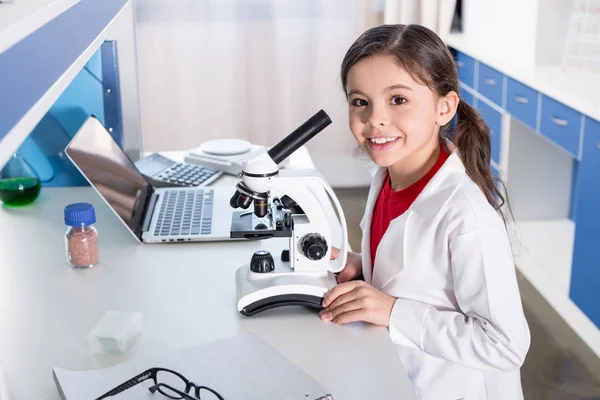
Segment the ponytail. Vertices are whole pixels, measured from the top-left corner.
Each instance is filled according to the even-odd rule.
[[[500,209],[504,205],[505,199],[495,183],[491,171],[491,148],[490,133],[489,129],[478,113],[468,104],[460,99],[457,112],[457,122],[456,129],[454,133],[454,143],[468,175],[481,189],[489,203],[504,217]]]

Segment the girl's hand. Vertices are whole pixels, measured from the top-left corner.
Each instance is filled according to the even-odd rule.
[[[384,293],[368,284],[363,281],[349,281],[351,282],[342,283],[331,289],[325,296],[322,303],[324,308],[320,313],[321,320],[330,321],[339,324],[357,321],[362,321],[371,323],[376,325],[388,327],[391,312],[396,300],[396,298]]]
[[[358,253],[348,252],[347,255],[346,264],[344,268],[337,276],[337,282],[342,283],[350,281],[362,275],[362,262],[361,255]],[[331,256],[330,259],[334,260],[338,258],[340,253],[340,250],[334,247],[331,252]]]

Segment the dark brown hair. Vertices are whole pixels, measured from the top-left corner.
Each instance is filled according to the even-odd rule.
[[[448,48],[438,36],[428,28],[418,25],[382,25],[367,30],[354,42],[344,57],[341,68],[341,78],[344,91],[347,95],[347,79],[350,68],[363,58],[378,55],[391,55],[396,58],[400,66],[418,82],[426,85],[439,96],[444,96],[453,91],[459,94],[459,88],[456,64]],[[489,129],[476,111],[468,104],[460,99],[455,124],[451,122],[440,128],[440,136],[452,138],[468,175],[480,188],[491,205],[502,214],[500,208],[504,203],[504,197],[495,184],[491,171],[491,146]]]

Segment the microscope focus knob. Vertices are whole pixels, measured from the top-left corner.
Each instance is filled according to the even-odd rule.
[[[274,270],[274,262],[273,258],[269,252],[264,250],[259,250],[254,253],[251,259],[250,268],[251,272],[262,273],[266,273],[270,272]]]
[[[322,259],[326,255],[328,248],[327,242],[323,236],[317,233],[311,233],[306,235],[301,239],[301,243],[300,245],[302,253],[308,258],[315,261]]]

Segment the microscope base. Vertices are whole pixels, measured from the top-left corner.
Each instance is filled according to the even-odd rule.
[[[267,273],[257,273],[249,271],[249,263],[237,269],[236,276],[237,306],[240,313],[246,316],[251,316],[276,307],[299,305],[322,310],[322,300],[325,293],[337,284],[334,276],[326,272],[320,273],[279,272],[275,271]]]

